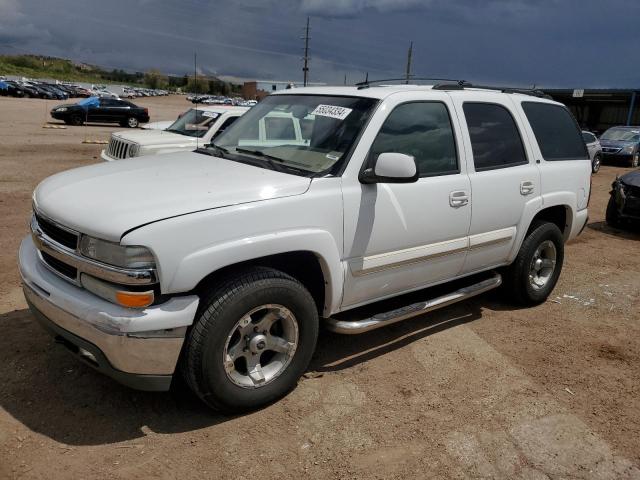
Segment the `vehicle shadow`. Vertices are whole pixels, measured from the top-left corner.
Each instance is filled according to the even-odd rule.
[[[0,338],[0,407],[31,430],[68,445],[97,445],[121,442],[144,437],[149,432],[168,434],[192,431],[221,424],[236,417],[222,415],[210,410],[180,382],[171,392],[163,393],[140,392],[124,387],[82,363],[55,342],[37,323],[28,309],[0,314],[0,327],[4,333]],[[337,371],[353,367],[444,330],[479,319],[483,308],[491,296],[484,296],[458,304],[381,329],[355,336],[339,335],[323,330],[320,335],[317,349],[309,369],[310,374]]]
[[[588,224],[588,228],[604,234],[624,239],[640,241],[640,225],[634,225],[630,223],[623,228],[625,229],[612,227],[603,221],[595,222]]]

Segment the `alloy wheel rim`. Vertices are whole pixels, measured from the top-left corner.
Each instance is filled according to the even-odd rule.
[[[135,118],[130,118],[128,121],[130,127],[134,127],[137,126],[137,120],[133,119]]]
[[[533,289],[538,290],[542,289],[548,284],[554,273],[557,259],[557,251],[554,243],[550,240],[546,240],[539,245],[534,253],[530,264],[529,277],[529,282]]]
[[[274,304],[266,304],[255,308],[244,315],[231,330],[226,340],[222,358],[225,372],[227,376],[235,385],[245,388],[260,388],[270,383],[280,376],[287,368],[294,356],[297,348],[299,333],[297,320],[291,311],[282,305]]]

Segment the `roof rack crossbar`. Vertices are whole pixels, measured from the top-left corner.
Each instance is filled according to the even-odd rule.
[[[523,88],[485,85],[477,85],[466,82],[462,83],[459,82],[454,84],[438,84],[433,86],[433,89],[440,90],[462,90],[466,88],[473,88],[487,90],[498,91],[504,93],[516,93],[533,96],[541,98],[552,98],[541,90],[532,88],[532,89]]]

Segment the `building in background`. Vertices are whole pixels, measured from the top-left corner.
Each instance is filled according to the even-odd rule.
[[[640,89],[544,89],[543,91],[554,99],[566,105],[572,112],[583,129],[600,134],[612,126],[627,125],[640,125],[640,109],[638,104],[640,100]]]

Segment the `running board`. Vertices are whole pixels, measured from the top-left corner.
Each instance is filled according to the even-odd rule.
[[[386,312],[377,314],[365,319],[352,321],[327,318],[326,323],[328,330],[342,334],[359,334],[380,328],[429,312],[470,298],[498,287],[502,284],[502,280],[501,275],[496,273],[493,277],[479,282],[475,284],[461,288],[455,291],[430,300],[418,302]]]

